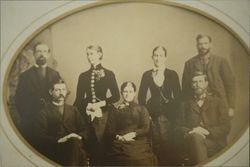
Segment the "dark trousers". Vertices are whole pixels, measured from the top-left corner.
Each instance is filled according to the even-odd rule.
[[[86,166],[87,164],[87,156],[85,151],[83,148],[83,146],[82,141],[76,138],[70,138],[69,140],[63,143],[59,143],[55,145],[50,147],[45,151],[45,155],[52,160],[61,165],[66,166]]]
[[[201,135],[197,134],[191,134],[187,136],[185,140],[186,146],[186,152],[189,158],[190,164],[196,164],[205,160],[209,157],[213,156],[216,153],[222,149],[222,146],[218,144],[215,140],[210,137],[203,138]]]

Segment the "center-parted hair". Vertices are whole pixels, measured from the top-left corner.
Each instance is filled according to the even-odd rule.
[[[126,87],[130,84],[131,84],[134,90],[135,91],[136,91],[136,87],[134,83],[129,81],[124,82],[121,86],[120,91],[123,92],[125,88]]]
[[[156,50],[161,49],[165,52],[165,57],[167,57],[167,51],[165,47],[162,46],[158,46],[153,49],[152,56],[153,56]]]

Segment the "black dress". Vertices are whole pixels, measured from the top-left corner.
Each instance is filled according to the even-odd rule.
[[[155,165],[155,157],[152,150],[149,139],[148,140],[150,125],[150,118],[147,109],[135,103],[132,102],[127,105],[120,107],[110,115],[110,118],[108,124],[110,145],[109,152],[109,159],[110,161],[108,165],[123,166],[123,165],[128,166],[144,166],[151,165],[149,166]],[[116,139],[116,135],[124,135],[130,132],[136,132],[135,141],[121,141]]]
[[[96,68],[92,67],[87,71],[80,74],[77,87],[76,98],[74,104],[78,109],[81,113],[87,122],[91,132],[89,140],[89,152],[91,156],[91,160],[93,165],[103,165],[105,157],[104,155],[105,149],[103,148],[105,144],[104,139],[106,128],[106,124],[108,117],[108,113],[114,109],[113,103],[117,102],[120,98],[119,91],[115,77],[113,72],[103,67],[100,63]],[[86,108],[89,103],[93,103],[98,102],[103,100],[107,101],[106,102],[106,106],[102,107],[102,111],[103,115],[101,118],[94,118],[94,120],[90,122],[90,118],[86,113]],[[110,91],[111,95],[110,97],[107,97],[107,92]]]
[[[146,71],[143,75],[142,78],[139,90],[138,99],[140,105],[145,105],[149,111],[151,117],[153,121],[153,137],[152,135],[153,140],[153,144],[154,150],[158,157],[160,165],[166,165],[166,160],[171,158],[167,158],[167,154],[162,152],[170,152],[171,150],[170,148],[172,144],[171,137],[172,139],[172,131],[173,127],[176,117],[177,108],[181,92],[180,84],[178,76],[176,72],[172,70],[166,68],[164,72],[164,79],[163,83],[161,87],[157,86],[153,79],[153,70]],[[147,94],[150,90],[150,97],[147,101]]]

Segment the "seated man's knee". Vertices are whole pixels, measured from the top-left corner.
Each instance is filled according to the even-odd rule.
[[[202,135],[195,133],[190,134],[188,136],[188,140],[193,143],[205,143],[205,139]]]

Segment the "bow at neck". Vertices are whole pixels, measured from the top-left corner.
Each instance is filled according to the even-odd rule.
[[[100,64],[99,64],[95,66],[91,65],[91,70],[98,70],[103,69],[102,65]]]
[[[129,102],[123,101],[122,103],[118,105],[118,109],[121,109],[129,107],[134,106],[135,103],[133,102]]]

